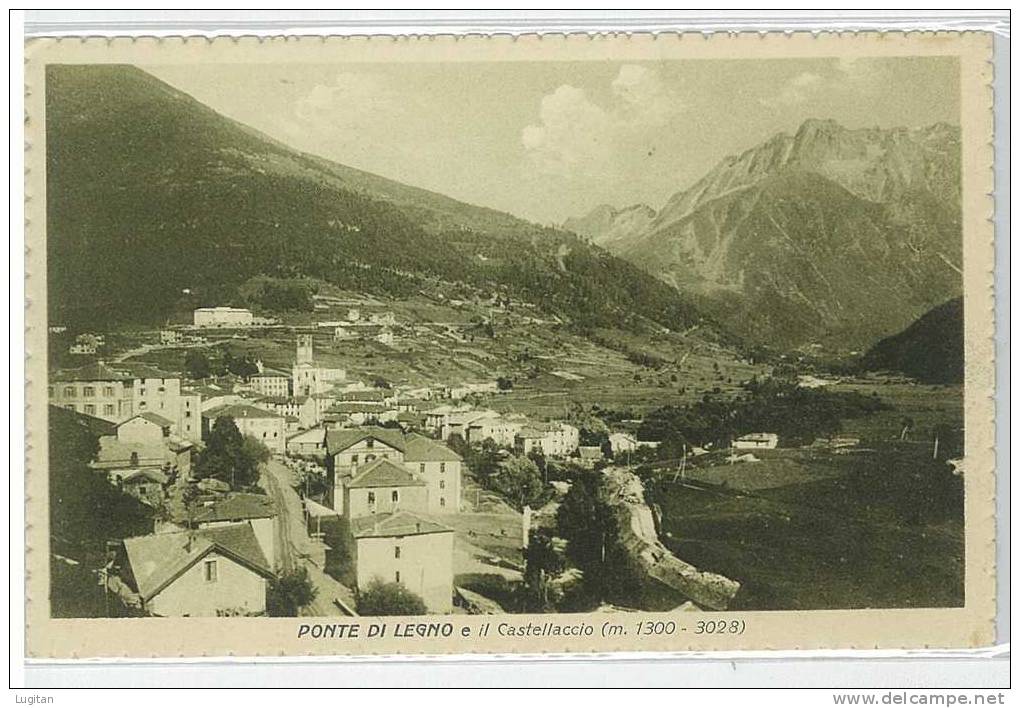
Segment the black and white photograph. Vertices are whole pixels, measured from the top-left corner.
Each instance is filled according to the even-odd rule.
[[[305,52],[277,62],[263,49],[156,52],[62,61],[58,45],[40,68],[38,131],[44,140],[45,298],[35,304],[46,382],[44,504],[47,612],[52,620],[178,618],[291,618],[291,640],[329,639],[349,623],[401,617],[441,640],[471,619],[474,636],[517,642],[598,635],[637,644],[643,632],[667,647],[717,633],[738,647],[753,618],[793,612],[973,609],[971,519],[972,484],[986,485],[990,467],[970,447],[991,428],[968,357],[986,348],[981,270],[987,244],[964,233],[977,214],[968,204],[968,149],[985,123],[966,122],[974,40],[959,46],[919,40],[889,47],[824,44],[816,51],[730,52],[614,52],[482,58],[482,52],[407,54]]]

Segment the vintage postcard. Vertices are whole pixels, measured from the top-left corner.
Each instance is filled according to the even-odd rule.
[[[41,39],[27,43],[28,376],[28,650],[30,658],[177,657],[976,647],[994,642],[993,276],[991,36],[982,33],[828,34]]]

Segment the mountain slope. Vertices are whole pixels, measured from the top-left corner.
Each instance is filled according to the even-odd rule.
[[[616,209],[612,206],[603,204],[596,207],[585,216],[568,219],[563,223],[563,228],[590,239],[596,244],[614,252],[624,247],[631,239],[644,233],[649,229],[656,215],[652,208],[644,204],[637,204],[621,209]]]
[[[700,305],[742,336],[754,342],[789,348],[815,342],[837,349],[864,349],[885,335],[901,330],[931,307],[961,293],[962,235],[960,222],[959,129],[941,124],[922,129],[848,130],[831,121],[805,122],[795,135],[781,134],[744,153],[725,159],[692,187],[673,196],[644,231],[606,246],[686,293],[698,296]]]
[[[867,370],[888,370],[899,371],[925,383],[962,383],[964,375],[964,342],[963,303],[962,298],[955,298],[931,310],[900,333],[882,340],[869,350],[862,361],[862,367]]]
[[[581,326],[628,325],[645,318],[668,328],[685,328],[703,319],[677,292],[634,267],[568,233],[546,229],[493,210],[476,207],[293,150],[223,116],[136,68],[125,66],[48,66],[47,77],[47,178],[49,307],[51,320],[77,327],[121,321],[157,323],[177,306],[185,288],[202,304],[229,302],[242,282],[257,274],[317,277],[346,288],[399,296],[417,292],[425,283],[455,292],[462,288],[509,293]]]

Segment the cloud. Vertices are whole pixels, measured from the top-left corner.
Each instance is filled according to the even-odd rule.
[[[591,102],[584,91],[569,85],[562,85],[542,98],[539,111],[540,124],[526,126],[522,132],[521,141],[534,166],[547,173],[568,175],[577,173],[595,175],[606,168],[611,157],[612,120],[605,110]]]
[[[546,174],[577,177],[605,177],[617,168],[628,146],[649,139],[656,130],[664,127],[681,111],[682,105],[677,96],[655,70],[641,65],[624,65],[609,86],[609,97],[602,105],[593,101],[585,90],[565,83],[543,97],[540,102],[537,123],[525,126],[521,134],[521,142],[531,166]]]
[[[317,84],[294,104],[294,113],[298,120],[324,127],[330,127],[335,130],[350,129],[362,130],[378,125],[378,121],[398,110],[403,113],[401,97],[379,77],[368,73],[342,72],[336,76],[333,84]]]
[[[810,72],[801,72],[787,81],[775,95],[760,99],[760,104],[771,107],[779,107],[799,105],[808,102],[815,94],[818,89],[822,88],[823,80],[820,75]]]

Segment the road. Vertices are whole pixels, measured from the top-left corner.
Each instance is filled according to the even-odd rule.
[[[335,604],[334,599],[340,599],[350,607],[354,607],[355,601],[352,591],[328,575],[314,561],[314,542],[307,534],[301,499],[293,487],[293,473],[286,465],[274,458],[264,465],[262,471],[262,485],[274,501],[278,514],[276,529],[276,565],[285,572],[301,566],[307,569],[309,577],[318,591],[316,599],[300,612],[302,616],[317,617],[346,616],[344,612]]]

